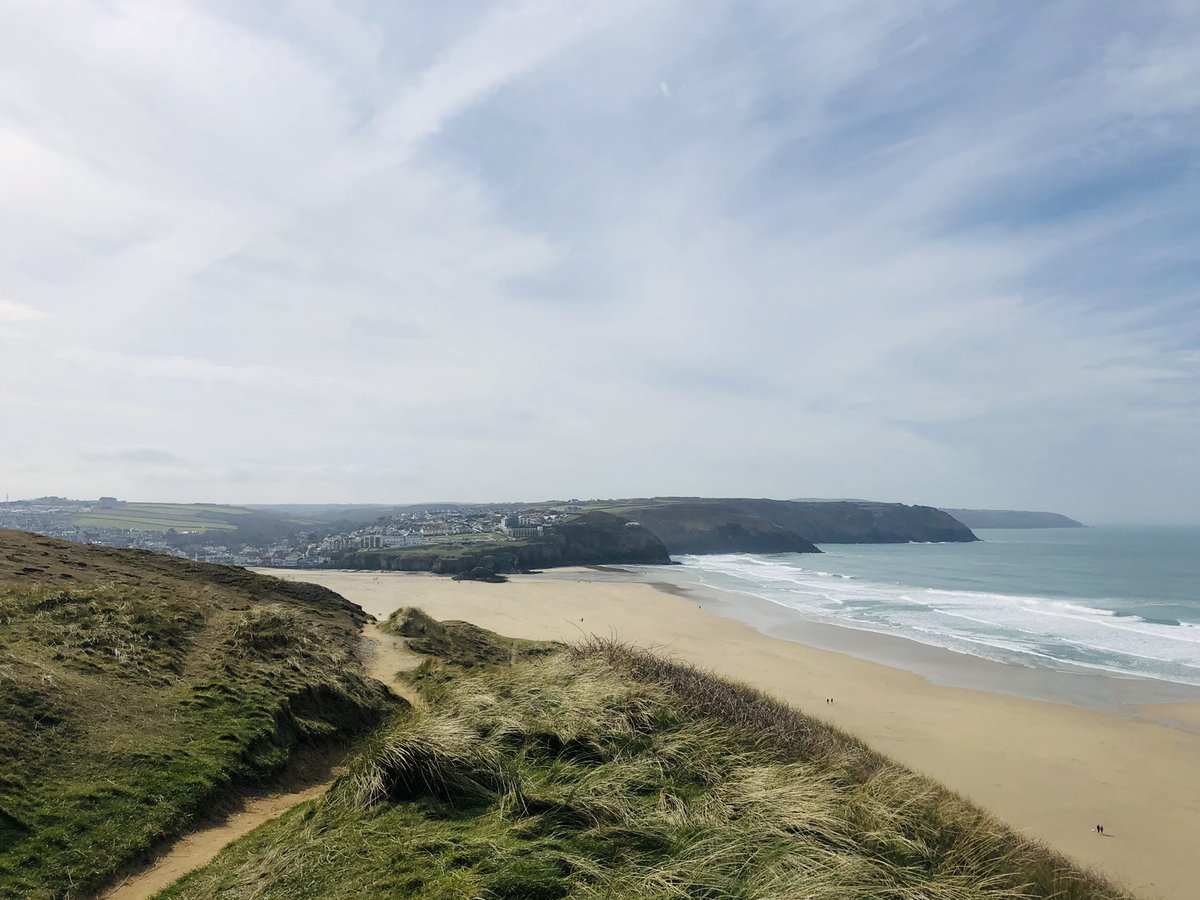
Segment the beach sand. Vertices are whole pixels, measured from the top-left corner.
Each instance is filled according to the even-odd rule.
[[[934,683],[909,671],[767,635],[748,625],[702,608],[703,596],[679,584],[613,581],[610,573],[574,570],[515,577],[505,585],[459,582],[424,574],[275,570],[269,574],[326,585],[381,619],[400,606],[419,606],[438,619],[463,619],[510,636],[571,641],[596,634],[650,647],[763,689],[862,738],[876,749],[952,788],[1031,836],[1131,887],[1140,897],[1192,900],[1200,896],[1200,728],[1200,704],[1192,702],[1124,707],[1124,714]],[[970,659],[946,652],[945,657],[961,660],[976,684],[981,676]],[[1094,833],[1096,823],[1104,824],[1105,836]],[[727,594],[724,604],[742,602]]]

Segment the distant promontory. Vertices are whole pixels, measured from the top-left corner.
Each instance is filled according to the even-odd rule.
[[[817,544],[935,542],[969,542],[978,540],[969,527],[942,511],[931,507],[856,500],[834,501],[809,501],[744,498],[701,498],[669,497],[644,500],[610,501],[609,511],[636,520],[660,538],[671,554],[818,552]]]
[[[969,528],[948,514],[931,507],[861,501],[820,502],[738,498],[660,497],[612,500],[566,501],[512,505],[503,521],[531,524],[505,525],[500,530],[435,537],[416,546],[355,547],[352,543],[332,553],[331,565],[338,568],[425,571],[452,575],[518,572],[564,565],[665,564],[675,555],[737,553],[819,553],[818,543],[968,542],[978,540]],[[484,515],[489,509],[464,505],[456,508],[456,516]]]
[[[1081,523],[1062,514],[1040,511],[977,509],[943,509],[943,511],[970,528],[993,529],[1033,529],[1056,528],[1074,528],[1087,527]]]

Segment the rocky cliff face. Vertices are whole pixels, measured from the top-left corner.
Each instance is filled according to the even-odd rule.
[[[479,550],[465,549],[444,552],[425,550],[357,552],[337,558],[334,562],[339,566],[400,571],[423,571],[455,575],[482,568],[498,573],[508,573],[560,566],[616,564],[667,564],[671,561],[664,543],[647,528],[616,515],[594,510],[569,523],[548,530],[543,539],[481,546]]]
[[[628,509],[626,513],[655,534],[672,554],[706,554],[744,552],[753,553],[820,553],[819,549],[809,540],[792,530],[752,512],[728,505],[723,501],[701,501]]]

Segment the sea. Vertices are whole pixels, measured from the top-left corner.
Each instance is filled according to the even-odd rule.
[[[805,620],[901,637],[994,661],[1069,672],[1098,672],[1200,686],[1200,526],[1114,526],[1026,530],[975,530],[980,542],[876,545],[821,545],[822,554],[736,554],[675,557],[693,579],[721,591],[752,595],[793,611]]]

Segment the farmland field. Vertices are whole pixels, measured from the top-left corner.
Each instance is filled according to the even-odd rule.
[[[83,527],[134,529],[144,531],[166,531],[173,528],[178,531],[220,531],[237,530],[236,518],[250,514],[250,510],[212,505],[200,505],[153,503],[126,503],[112,508],[99,508],[72,516],[73,524]]]

